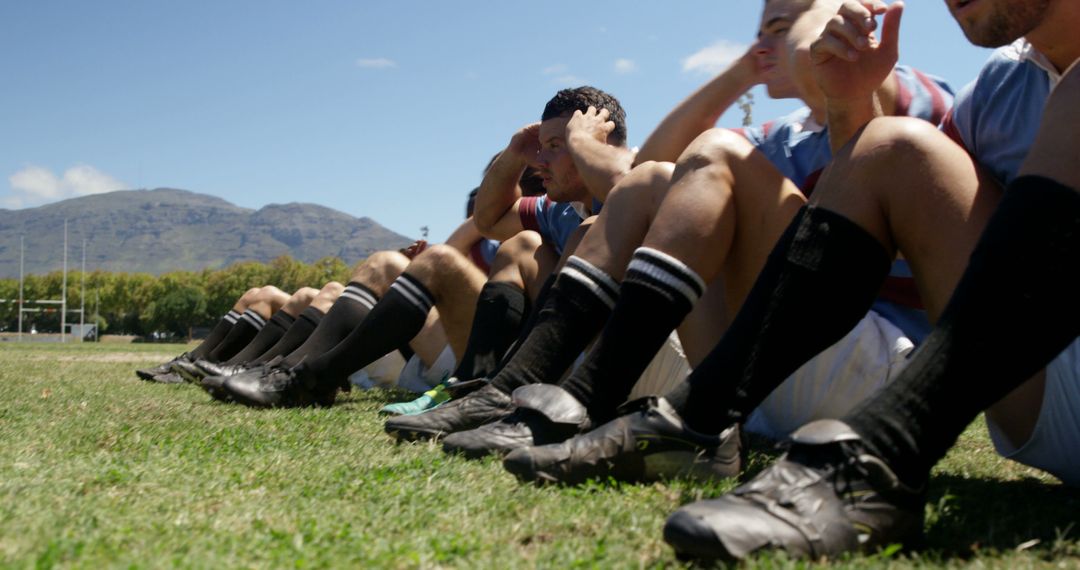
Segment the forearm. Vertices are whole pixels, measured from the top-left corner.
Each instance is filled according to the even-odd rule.
[[[700,88],[677,106],[666,116],[643,144],[634,161],[635,165],[647,161],[659,161],[674,162],[688,145],[700,134],[716,125],[722,115],[746,92],[758,82],[753,67],[747,62],[740,59],[715,78]]]
[[[579,174],[592,196],[603,202],[614,185],[631,169],[634,158],[633,153],[624,147],[617,147],[601,142],[595,138],[583,134],[570,136],[567,140],[567,145]]]
[[[518,182],[527,165],[525,161],[509,152],[503,152],[495,161],[484,177],[477,195],[474,210],[474,222],[479,231],[485,233],[491,231],[515,204],[521,196]]]
[[[827,105],[827,118],[830,146],[834,155],[861,129],[873,119],[884,115],[879,97],[875,94],[871,97],[856,101],[840,101],[828,100]]]
[[[470,217],[455,230],[447,239],[445,244],[454,248],[466,255],[473,245],[483,237],[474,222],[473,218]]]

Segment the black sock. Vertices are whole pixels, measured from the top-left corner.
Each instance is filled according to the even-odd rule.
[[[236,322],[240,317],[240,313],[230,310],[215,326],[204,340],[195,348],[188,353],[188,357],[193,361],[203,358],[219,344],[228,334]]]
[[[539,316],[539,314],[557,278],[557,273],[552,273],[545,280],[539,292],[535,301],[531,303],[531,307],[523,324],[520,328],[517,337],[511,345],[506,351],[497,365],[495,372],[500,371],[511,360],[534,327]]]
[[[708,433],[718,433],[733,423],[743,421],[770,393],[803,364],[847,334],[870,309],[890,268],[892,259],[876,239],[855,223],[829,210],[809,206],[801,209],[770,254],[752,289],[722,339],[684,383],[666,396],[694,429]]]
[[[883,458],[909,486],[918,487],[971,421],[982,411],[1011,392],[1047,364],[1080,335],[1080,302],[1075,294],[1080,284],[1080,193],[1043,177],[1026,176],[1013,181],[974,249],[967,268],[935,328],[898,377],[875,396],[860,404],[844,420],[863,437],[869,448]]]
[[[350,282],[342,293],[322,319],[307,340],[283,359],[282,366],[287,367],[295,366],[305,359],[320,356],[338,344],[362,322],[378,301],[378,297],[368,287],[356,282]]]
[[[253,310],[248,309],[241,316],[225,338],[205,358],[212,362],[224,362],[232,357],[251,341],[266,324],[266,319]]]
[[[524,319],[528,301],[524,291],[511,283],[488,281],[480,291],[475,314],[467,345],[453,376],[465,380],[491,376],[497,371],[498,363],[517,335]]]
[[[535,326],[514,356],[492,380],[492,385],[507,393],[527,384],[558,382],[566,371],[602,328],[614,306],[618,285],[610,276],[583,259],[571,256],[555,281],[539,314]]]
[[[615,307],[601,335],[581,366],[560,385],[588,408],[593,423],[601,423],[613,418],[617,407],[626,400],[633,387],[672,331],[684,319],[705,290],[705,284],[695,272],[676,258],[654,249],[642,247],[636,250],[623,280]]]
[[[341,384],[351,374],[406,343],[420,332],[435,301],[432,294],[418,279],[407,273],[402,273],[391,285],[387,293],[376,305],[365,319],[337,345],[322,355],[305,361],[302,366],[307,372],[315,376],[322,385]]]
[[[324,317],[324,312],[311,306],[301,312],[282,337],[271,347],[256,358],[249,361],[252,365],[265,363],[276,357],[288,355],[298,348],[310,337]]]
[[[286,332],[297,318],[280,310],[273,314],[266,324],[245,347],[224,363],[228,365],[235,365],[250,362],[272,347]]]

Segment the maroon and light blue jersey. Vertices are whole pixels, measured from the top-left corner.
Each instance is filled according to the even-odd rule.
[[[754,128],[736,129],[770,160],[784,176],[795,183],[808,197],[811,193],[821,173],[832,157],[827,129],[814,121],[809,108],[805,107],[786,116]],[[944,80],[926,74],[907,66],[897,66],[894,71],[897,82],[897,114],[924,119],[936,125],[940,124],[953,104],[952,90]],[[920,342],[931,328],[919,298],[907,262],[896,260],[874,309],[905,332],[913,341]]]
[[[544,242],[550,244],[561,257],[566,242],[575,229],[579,226],[583,218],[574,207],[572,203],[550,201],[546,195],[531,197],[525,197],[519,200],[518,213],[522,224],[525,229],[539,232]],[[600,204],[594,200],[593,213],[598,213]]]
[[[1021,39],[994,52],[975,80],[960,91],[953,109],[942,124],[942,130],[965,149],[1004,186],[1014,179],[1035,138],[1047,99],[1063,74],[1059,74],[1048,60],[1025,40]]]

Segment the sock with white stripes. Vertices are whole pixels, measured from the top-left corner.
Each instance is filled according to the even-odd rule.
[[[357,282],[350,282],[342,293],[318,323],[317,327],[303,343],[284,358],[281,365],[285,367],[292,367],[306,359],[320,356],[338,344],[363,321],[378,301],[378,297],[366,286]]]
[[[199,346],[189,352],[188,357],[193,361],[203,358],[219,344],[228,334],[240,316],[240,313],[234,310],[230,310],[215,326]]]
[[[609,275],[582,258],[571,256],[557,277],[538,316],[534,327],[513,357],[492,380],[491,384],[508,394],[518,387],[534,383],[554,383],[559,381],[568,369],[601,329],[609,316],[618,294],[618,285]]]
[[[704,292],[705,284],[695,272],[676,258],[654,249],[642,247],[635,251],[620,289],[619,299],[601,335],[581,365],[560,385],[587,407],[594,423],[602,423],[614,418],[616,408],[626,400],[636,382],[674,329],[678,326]]]
[[[776,244],[742,306],[720,342],[693,371],[688,380],[665,396],[680,413],[690,427],[705,433],[719,433],[733,423],[741,422],[778,386],[802,365],[848,333],[870,309],[890,269],[892,258],[876,238],[844,216],[822,208],[806,205],[799,212]]]
[[[511,283],[488,281],[481,290],[477,302],[475,315],[466,347],[453,376],[459,379],[469,379],[493,376],[498,368],[498,363],[518,334],[527,311],[528,301],[526,294],[521,288]]]
[[[309,306],[297,316],[295,320],[282,337],[271,347],[256,358],[252,359],[248,364],[255,365],[265,363],[278,356],[285,356],[299,348],[314,332],[325,315],[321,310]]]
[[[320,385],[343,384],[349,375],[405,344],[420,332],[435,301],[434,297],[424,284],[408,273],[403,273],[391,285],[387,293],[376,305],[364,320],[336,346],[321,356],[307,360],[301,365],[305,371],[317,377]]]
[[[273,314],[267,323],[244,348],[223,364],[232,365],[246,363],[257,358],[280,340],[295,321],[296,317],[280,310]]]
[[[206,358],[212,362],[225,362],[245,347],[266,325],[266,319],[253,310],[247,309],[240,317],[221,343],[211,351]]]

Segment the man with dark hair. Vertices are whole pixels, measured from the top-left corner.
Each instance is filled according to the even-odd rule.
[[[461,355],[455,375],[487,375],[514,338],[527,311],[528,297],[535,297],[544,278],[555,265],[564,245],[583,218],[569,202],[591,203],[589,191],[583,184],[573,183],[566,164],[541,161],[536,164],[549,197],[523,198],[518,182],[524,173],[524,164],[498,189],[509,202],[494,199],[482,188],[477,199],[474,221],[489,238],[503,240],[489,277],[477,269],[459,249],[443,245],[432,246],[418,255],[392,284],[367,316],[348,336],[331,349],[315,357],[272,370],[262,376],[231,377],[223,386],[233,398],[244,404],[261,407],[283,407],[332,404],[341,379],[411,339],[427,321],[431,308],[436,307],[455,355]],[[603,101],[605,96],[593,88],[581,88],[582,96]],[[484,181],[500,168],[505,151],[492,165]],[[628,168],[631,159],[626,157],[622,164]]]
[[[705,372],[714,379],[735,378],[735,386],[717,391],[700,384],[685,391],[693,414],[702,410],[701,400],[737,405],[744,393],[761,391],[814,350],[838,337],[837,329],[865,306],[894,251],[907,255],[929,310],[937,326],[896,380],[838,420],[818,420],[795,431],[789,453],[748,483],[722,498],[684,506],[667,520],[665,538],[681,555],[700,558],[741,558],[763,549],[782,548],[792,555],[817,559],[919,539],[931,469],[983,409],[998,448],[1015,460],[1048,470],[1070,485],[1080,484],[1080,307],[1075,294],[1080,258],[1080,151],[1075,128],[1080,122],[1080,38],[1080,4],[1066,0],[982,1],[948,3],[951,11],[973,44],[1002,47],[960,96],[942,132],[896,118],[875,118],[874,101],[859,76],[877,74],[894,56],[866,38],[865,10],[880,10],[876,3],[851,3],[812,50],[831,113],[845,117],[856,134],[823,178],[813,204],[801,212],[782,239],[718,351],[726,356]],[[886,29],[898,26],[899,9],[894,3],[886,17]],[[793,353],[783,350],[795,340],[815,342]]]
[[[562,90],[545,105],[541,121],[521,128],[493,164],[485,177],[477,199],[477,224],[487,236],[497,238],[531,229],[548,236],[559,246],[555,251],[563,257],[557,272],[548,278],[525,336],[491,383],[440,408],[417,416],[389,419],[385,430],[397,438],[412,439],[427,438],[474,428],[502,417],[512,408],[509,392],[499,387],[498,379],[511,371],[537,365],[565,369],[580,353],[558,350],[564,338],[571,337],[583,347],[595,333],[594,323],[606,319],[605,299],[616,285],[608,279],[593,280],[589,270],[570,255],[573,247],[562,247],[578,228],[582,218],[593,212],[617,180],[629,170],[634,155],[625,146],[625,112],[613,97],[592,87]],[[530,164],[535,165],[547,191],[547,197],[521,198],[513,183]]]

